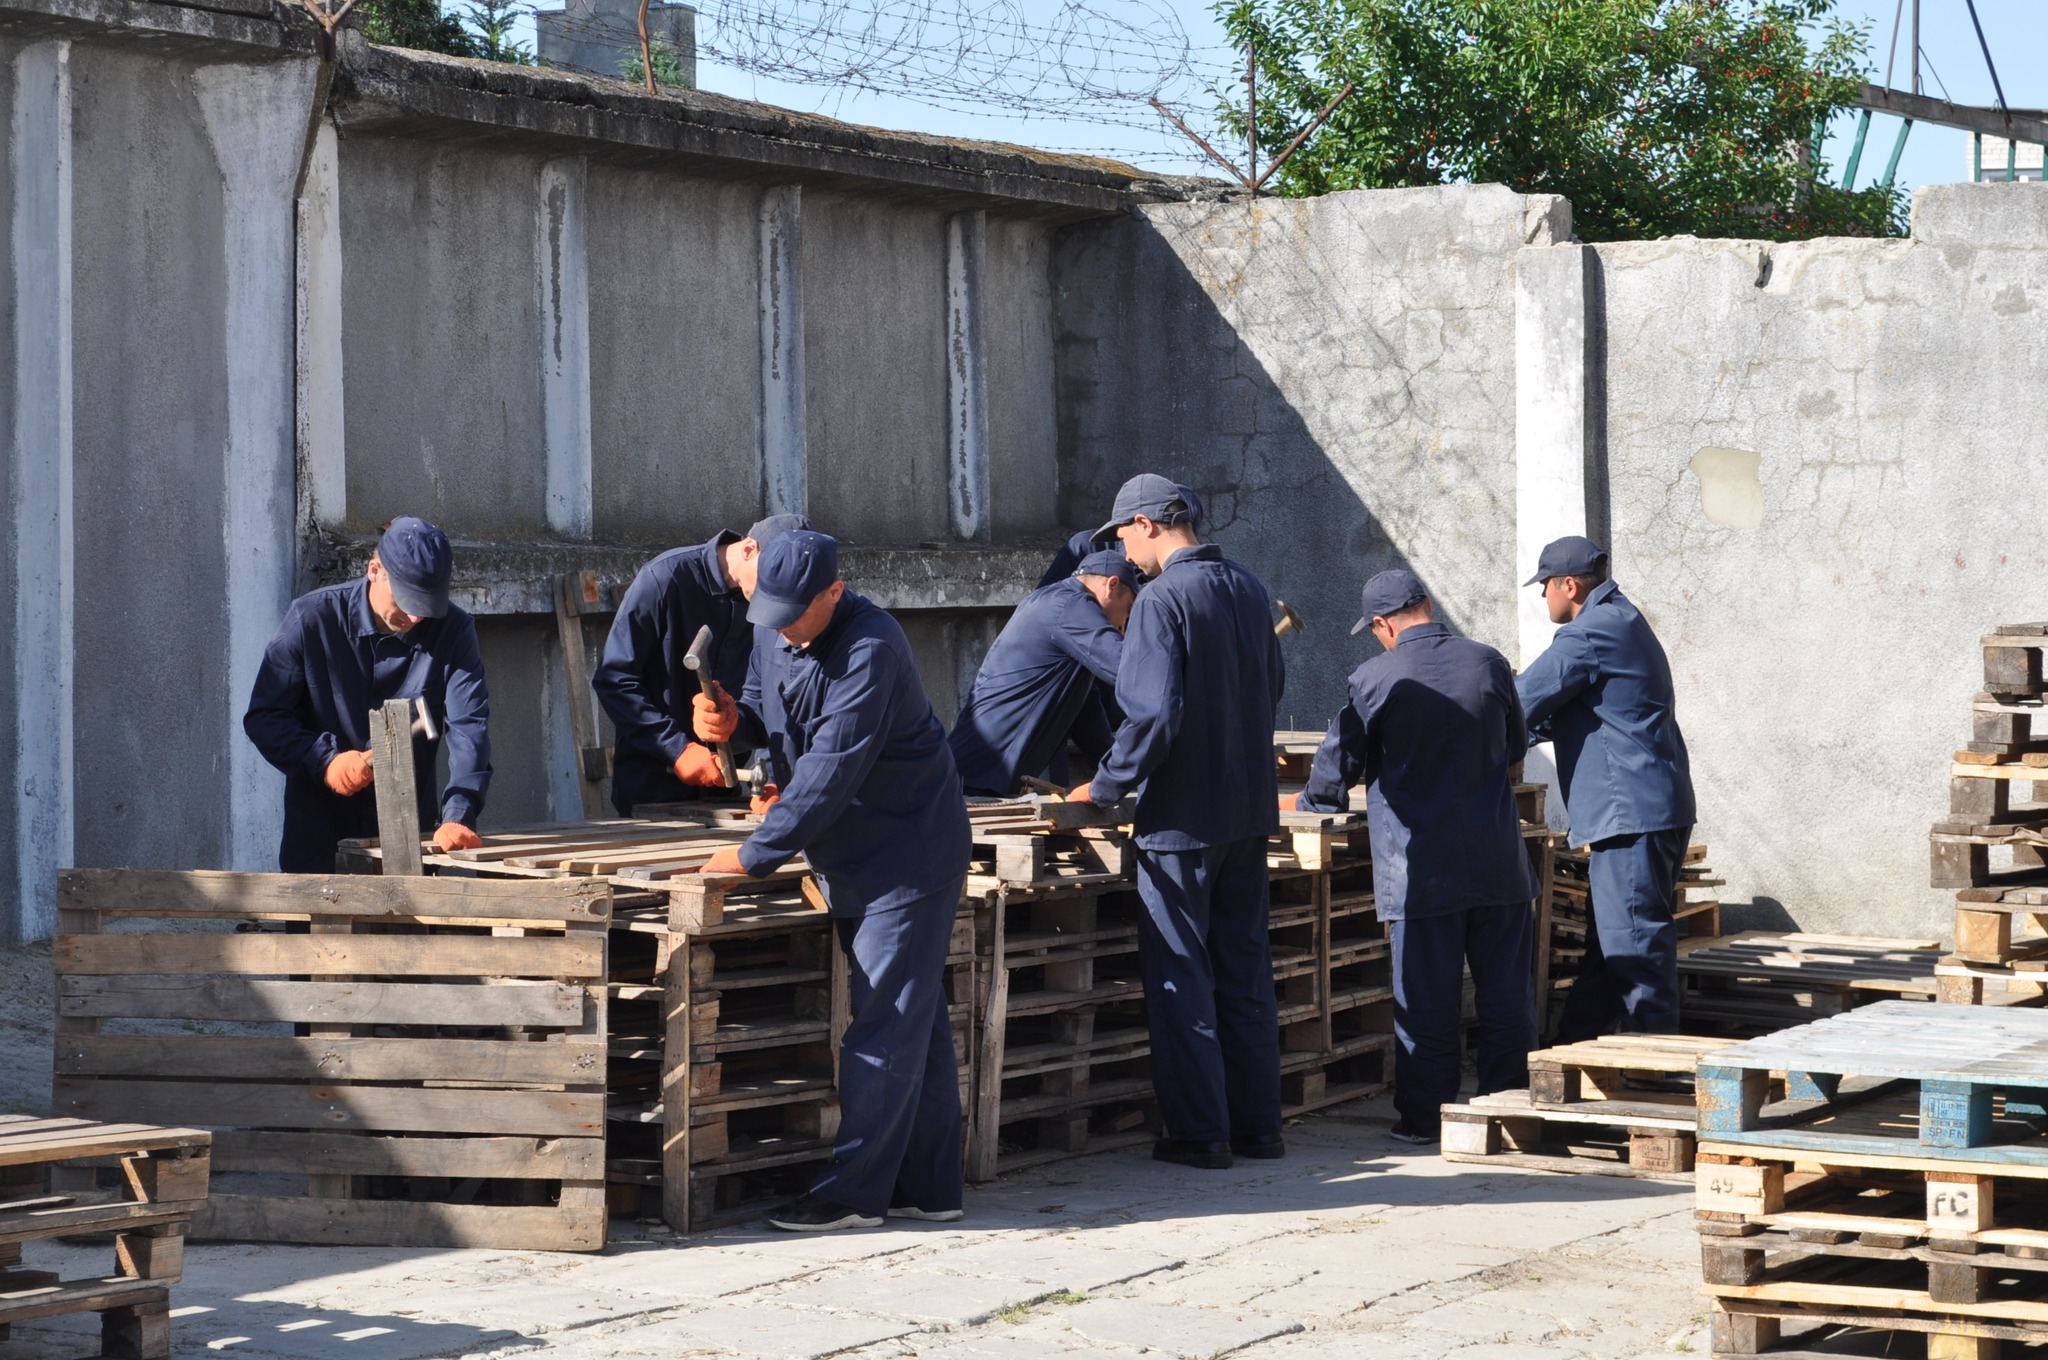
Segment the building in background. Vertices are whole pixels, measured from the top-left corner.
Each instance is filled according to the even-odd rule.
[[[1966,151],[1971,182],[2003,182],[2009,178],[2019,181],[2037,181],[2043,178],[2043,146],[2025,142],[2010,142],[2002,138],[1973,135]],[[2013,111],[2034,118],[2045,116],[2038,110]]]
[[[569,0],[566,8],[556,11],[536,11],[537,55],[541,65],[584,74],[622,79],[639,65],[638,0]],[[648,36],[655,49],[656,79],[662,83],[696,88],[696,10],[691,5],[650,0],[647,10]]]

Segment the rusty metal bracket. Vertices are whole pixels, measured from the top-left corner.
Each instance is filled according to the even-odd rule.
[[[1234,165],[1155,97],[1147,100],[1154,108],[1228,173],[1251,194],[1257,195],[1266,183],[1300,148],[1354,90],[1354,84],[1348,80],[1339,91],[1291,141],[1273,162],[1254,178],[1252,174]],[[1255,150],[1255,140],[1248,139],[1249,145]],[[1250,164],[1256,170],[1256,163],[1254,159]]]

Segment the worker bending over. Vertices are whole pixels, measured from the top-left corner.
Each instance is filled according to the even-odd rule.
[[[1438,1141],[1441,1106],[1459,1096],[1462,975],[1469,963],[1479,1020],[1478,1090],[1481,1095],[1527,1086],[1527,1055],[1535,1040],[1530,909],[1537,890],[1522,839],[1509,771],[1529,745],[1511,670],[1504,656],[1437,623],[1421,581],[1408,570],[1389,570],[1366,582],[1356,633],[1368,629],[1385,651],[1362,664],[1349,678],[1350,701],[1331,724],[1313,762],[1307,788],[1288,805],[1319,812],[1348,812],[1350,786],[1365,781],[1377,915],[1387,926],[1393,952],[1396,1138],[1417,1144]]]
[[[746,843],[717,852],[703,872],[767,875],[801,852],[822,886],[851,967],[852,1018],[840,1044],[840,1123],[832,1160],[807,1193],[769,1215],[772,1225],[792,1232],[875,1226],[888,1215],[946,1221],[962,1216],[962,1115],[943,969],[971,855],[969,822],[946,736],[928,704],[907,638],[896,620],[839,580],[835,539],[812,531],[791,531],[771,539],[762,554],[748,618],[780,634],[779,642],[757,648],[745,701],[693,699],[693,721],[698,740],[765,743],[790,772],[786,784]]]
[[[1009,798],[1018,792],[1022,777],[1042,775],[1071,735],[1087,760],[1098,762],[1112,738],[1097,695],[1115,687],[1125,625],[1137,594],[1138,570],[1119,550],[1092,552],[1073,575],[1035,590],[1021,602],[987,654],[948,741],[967,794]]]
[[[1135,791],[1141,968],[1147,1001],[1154,1080],[1167,1134],[1154,1144],[1155,1159],[1206,1168],[1226,1168],[1235,1155],[1265,1158],[1282,1156],[1278,1036],[1268,929],[1267,839],[1278,825],[1272,717],[1285,679],[1267,591],[1251,572],[1199,541],[1184,491],[1164,477],[1147,473],[1125,482],[1097,539],[1117,535],[1136,568],[1153,577],[1131,610],[1115,694],[1125,717],[1093,780],[1072,793],[1075,799],[1109,804]]]
[[[1561,625],[1548,650],[1523,672],[1517,683],[1533,740],[1552,740],[1573,843],[1590,846],[1589,882],[1592,921],[1581,971],[1568,994],[1558,1038],[1574,1043],[1610,1030],[1618,1017],[1625,1032],[1675,1033],[1679,1019],[1674,904],[1677,881],[1696,814],[1687,750],[1675,717],[1674,687],[1666,654],[1648,623],[1609,578],[1607,553],[1585,537],[1570,536],[1546,545],[1529,585],[1540,583],[1551,621]]]
[[[440,732],[439,739],[413,736],[421,825],[439,823],[433,842],[443,852],[480,845],[474,830],[491,779],[488,696],[474,621],[449,601],[453,549],[443,531],[420,519],[404,515],[389,523],[360,581],[317,589],[293,601],[259,668],[244,721],[245,732],[264,757],[286,775],[280,869],[287,872],[333,873],[338,840],[378,835],[370,717],[388,699],[411,698],[424,704]],[[436,800],[431,777],[440,740],[448,747],[448,781]]]
[[[617,735],[612,768],[612,802],[621,816],[630,816],[637,805],[680,800],[723,788],[720,765],[712,747],[694,739],[690,726],[691,699],[700,692],[700,681],[682,662],[701,628],[711,627],[713,678],[729,692],[738,692],[746,677],[756,631],[745,619],[746,593],[752,589],[763,539],[788,528],[809,526],[800,516],[784,515],[761,520],[743,537],[724,530],[702,545],[665,551],[640,570],[622,598],[591,684]]]

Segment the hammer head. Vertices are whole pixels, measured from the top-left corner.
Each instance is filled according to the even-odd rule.
[[[1298,612],[1285,601],[1276,598],[1274,602],[1281,616],[1274,628],[1275,635],[1281,637],[1294,633],[1305,633],[1305,624]]]
[[[709,672],[712,660],[713,638],[709,624],[700,628],[682,660],[686,668],[701,677]]]

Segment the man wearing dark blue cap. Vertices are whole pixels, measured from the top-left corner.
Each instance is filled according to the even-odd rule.
[[[1278,825],[1272,718],[1285,678],[1267,591],[1252,573],[1199,540],[1185,490],[1164,477],[1146,473],[1125,483],[1097,540],[1119,537],[1132,564],[1154,579],[1141,592],[1129,618],[1115,694],[1125,716],[1094,778],[1070,797],[1109,804],[1133,792],[1140,898],[1140,963],[1147,1001],[1155,1088],[1167,1129],[1152,1152],[1159,1160],[1212,1169],[1231,1166],[1233,1155],[1268,1158],[1283,1156],[1277,1022],[1268,931],[1267,839]]]
[[[1527,1086],[1527,1054],[1535,1042],[1530,907],[1537,890],[1522,840],[1509,771],[1528,745],[1512,671],[1503,655],[1436,622],[1422,582],[1411,572],[1396,568],[1368,580],[1354,634],[1369,629],[1384,651],[1362,664],[1349,679],[1350,701],[1331,724],[1295,805],[1306,811],[1347,812],[1351,785],[1366,781],[1377,914],[1387,924],[1393,955],[1397,1140],[1426,1144],[1439,1138],[1441,1106],[1459,1096],[1462,974],[1470,964],[1479,1019],[1479,1094]]]
[[[1122,648],[1122,631],[1137,593],[1137,569],[1121,552],[1093,551],[1072,576],[1033,591],[1019,605],[986,656],[948,739],[967,794],[1008,798],[1019,791],[1021,778],[1045,771],[1071,735],[1089,761],[1099,760],[1112,738],[1097,695],[1114,687]]]
[[[1524,671],[1517,682],[1533,740],[1553,740],[1572,840],[1590,847],[1589,884],[1593,921],[1581,970],[1568,995],[1559,1038],[1572,1043],[1607,1031],[1617,1022],[1628,1032],[1675,1033],[1679,1023],[1674,902],[1677,880],[1696,814],[1687,750],[1675,717],[1674,687],[1666,654],[1648,623],[1609,578],[1607,553],[1585,537],[1569,536],[1548,544],[1528,585],[1540,584],[1552,623],[1561,624],[1548,650]]]
[[[943,970],[970,856],[970,827],[953,759],[926,696],[906,636],[893,618],[839,580],[836,541],[816,532],[792,531],[772,539],[763,552],[747,617],[780,634],[781,677],[763,683],[765,647],[756,649],[747,702],[695,706],[697,739],[765,743],[789,778],[748,841],[714,856],[702,872],[766,875],[801,852],[822,885],[850,964],[853,1014],[840,1046],[840,1121],[833,1159],[805,1195],[769,1215],[772,1225],[794,1232],[878,1225],[885,1215],[943,1221],[960,1218],[962,1115]]]
[[[729,692],[737,692],[745,680],[756,631],[744,618],[745,597],[753,587],[762,545],[778,533],[811,526],[802,515],[775,515],[757,522],[744,537],[723,530],[705,544],[663,552],[638,573],[621,600],[591,685],[616,731],[611,798],[620,815],[630,815],[636,805],[718,795],[723,786],[719,763],[711,747],[694,739],[690,730],[692,700],[701,693],[698,679],[682,662],[702,627],[712,628],[714,679]]]
[[[266,759],[287,775],[280,868],[287,872],[332,873],[339,839],[378,834],[370,755],[370,714],[392,697],[423,700],[447,745],[449,778],[436,801],[431,778],[419,781],[421,825],[440,823],[432,838],[442,852],[479,845],[474,829],[491,778],[488,695],[473,619],[449,601],[453,551],[445,534],[424,520],[405,515],[389,523],[361,581],[319,589],[295,600],[264,654],[244,721],[245,732]],[[424,775],[435,768],[437,741],[414,736],[416,769]]]
[[[1120,542],[1113,540],[1103,544],[1097,541],[1098,529],[1087,529],[1075,533],[1056,552],[1037,586],[1042,588],[1068,578],[1093,551],[1106,550],[1120,554],[1123,550]],[[1176,484],[1180,495],[1187,507],[1189,524],[1199,533],[1203,518],[1203,506],[1198,494],[1185,484]]]

